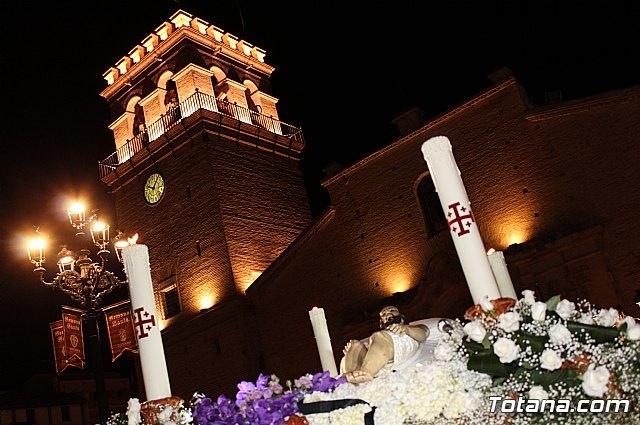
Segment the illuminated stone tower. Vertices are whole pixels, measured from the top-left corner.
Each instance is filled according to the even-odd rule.
[[[181,389],[180,379],[190,379],[189,387],[194,388],[193,371],[189,369],[190,355],[198,356],[198,350],[191,343],[189,356],[182,353],[180,345],[191,331],[207,346],[203,354],[226,363],[233,355],[234,370],[220,369],[216,378],[216,387],[203,382],[203,388],[214,390],[224,388],[224,374],[254,373],[259,367],[259,350],[252,341],[253,324],[251,310],[244,296],[245,290],[312,221],[299,163],[305,146],[301,130],[281,121],[276,106],[278,99],[271,95],[269,78],[274,68],[264,62],[265,51],[180,9],[103,74],[108,86],[100,94],[109,102],[116,152],[99,163],[101,179],[114,195],[118,222],[121,230],[139,233],[139,241],[149,246],[151,270],[173,387]]]

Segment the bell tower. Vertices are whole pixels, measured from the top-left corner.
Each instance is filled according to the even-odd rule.
[[[278,99],[271,94],[270,77],[275,68],[266,63],[264,50],[180,9],[159,26],[103,74],[108,86],[100,93],[109,103],[116,152],[99,162],[100,177],[113,195],[120,228],[127,233],[138,233],[140,242],[148,245],[157,306],[163,328],[242,299],[247,288],[311,222],[311,214],[300,167],[304,146],[302,130],[280,120],[277,108]]]

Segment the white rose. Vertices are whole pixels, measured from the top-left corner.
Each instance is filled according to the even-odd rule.
[[[495,310],[494,309],[494,307],[491,301],[489,300],[487,295],[484,295],[480,301],[480,304],[483,310],[487,312]]]
[[[633,324],[635,325],[628,327],[626,331],[626,335],[627,339],[634,341],[640,339],[640,325]]]
[[[623,320],[620,322],[619,326],[621,326],[624,324],[628,325],[627,326],[627,328],[629,328],[635,325],[636,323],[634,318],[630,316],[625,316]]]
[[[549,394],[545,391],[543,387],[538,385],[539,386],[534,386],[530,388],[529,393],[528,392],[529,399],[544,400],[548,399],[549,398]]]
[[[486,330],[480,321],[473,321],[464,325],[463,329],[466,335],[475,342],[482,343],[486,334]]]
[[[493,350],[495,354],[499,357],[501,363],[510,363],[518,358],[520,351],[519,347],[515,343],[514,341],[508,338],[501,337],[494,343]]]
[[[498,321],[498,326],[508,332],[514,332],[518,330],[520,326],[520,322],[521,318],[518,312],[506,312],[499,316]]]
[[[523,295],[525,304],[529,305],[533,305],[535,302],[535,295],[534,291],[530,290],[526,289],[528,290],[524,290],[520,293]]]
[[[592,325],[595,324],[595,323],[591,314],[589,313],[582,313],[580,317],[578,318],[578,322],[582,324]]]
[[[572,337],[570,332],[563,324],[557,323],[550,328],[548,332],[550,339],[551,343],[558,345],[563,345],[567,344],[571,341]]]
[[[557,305],[555,310],[557,314],[561,316],[563,319],[568,320],[571,316],[575,310],[575,304],[572,302],[565,299],[562,299]]]
[[[614,326],[618,318],[618,311],[613,308],[609,308],[608,310],[604,309],[600,310],[595,320],[598,325],[605,327],[609,327]]]
[[[536,321],[541,322],[545,320],[546,316],[547,307],[546,303],[539,301],[538,302],[534,302],[534,303],[531,307],[531,315],[534,321]]]
[[[563,360],[554,350],[550,349],[545,349],[540,356],[540,367],[544,369],[552,371],[560,368],[562,364]]]
[[[594,364],[590,364],[587,371],[585,373],[582,378],[582,388],[587,395],[594,397],[602,397],[604,393],[606,393],[608,389],[609,377],[609,370],[604,366],[595,367]]]

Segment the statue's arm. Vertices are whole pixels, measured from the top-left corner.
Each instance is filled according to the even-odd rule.
[[[421,325],[411,325],[405,323],[401,323],[397,324],[393,324],[385,329],[397,334],[406,334],[415,340],[421,343],[425,341],[429,335],[429,330],[427,326]]]
[[[427,326],[421,325],[407,325],[405,332],[409,336],[419,342],[424,342],[428,337],[430,332]]]

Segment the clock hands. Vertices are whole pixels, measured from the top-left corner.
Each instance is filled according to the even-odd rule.
[[[152,190],[154,190],[157,184],[157,180],[158,180],[156,176],[153,180],[153,186],[146,185],[148,186],[146,187]]]

